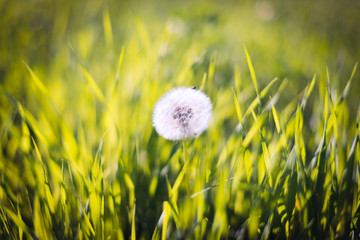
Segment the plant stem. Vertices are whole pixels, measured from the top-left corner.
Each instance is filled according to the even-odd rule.
[[[191,194],[190,183],[190,174],[188,170],[186,170],[185,176],[186,186],[186,191],[189,198]],[[185,140],[182,140],[183,146],[183,156],[184,164],[186,164],[187,158],[187,149]]]

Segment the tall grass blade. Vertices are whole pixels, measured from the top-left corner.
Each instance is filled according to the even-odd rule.
[[[255,88],[259,103],[261,106],[261,101],[259,93],[257,81],[254,69],[249,55],[247,49],[245,45],[244,44],[244,49],[248,65],[251,77],[252,80]]]
[[[89,237],[94,236],[95,236],[95,231],[92,225],[91,224],[89,219],[87,215],[84,210],[84,208],[82,213],[83,219],[83,221],[85,224],[86,225],[82,226],[85,231],[89,231]]]
[[[166,240],[167,239],[167,235],[168,225],[169,224],[171,208],[168,202],[166,201],[164,201],[163,204],[163,214],[162,231],[162,240]]]
[[[136,235],[135,220],[136,220],[135,215],[136,207],[136,203],[133,204],[132,216],[131,231],[131,240],[136,240]]]
[[[239,67],[238,69],[237,65],[234,65],[233,69],[234,75],[235,88],[235,92],[239,92],[240,91],[241,77]]]
[[[30,238],[38,239],[35,235],[25,223],[18,215],[14,213],[10,210],[4,207],[2,207],[5,211],[6,213],[18,228],[25,232],[26,235]]]
[[[124,46],[123,46],[119,57],[117,70],[116,73],[115,78],[115,82],[113,91],[111,99],[111,103],[113,103],[115,99],[118,92],[119,85],[120,79],[119,81],[120,77],[120,70],[122,65],[124,53]]]
[[[315,73],[311,82],[310,85],[307,85],[301,104],[301,108],[304,109],[306,104],[307,100],[309,97],[312,91],[316,81],[316,75]]]
[[[276,127],[278,133],[280,133],[280,125],[277,113],[274,104],[272,107],[272,112],[274,120]]]
[[[357,61],[354,67],[350,77],[341,95],[340,94],[339,102],[343,101],[348,96],[350,89],[351,83],[357,69],[358,64]]]
[[[260,99],[261,98],[265,97],[269,90],[278,79],[279,78],[274,78],[261,92],[258,98],[255,98],[250,105],[244,115],[245,118],[248,114],[250,114],[252,110],[259,105],[260,101],[259,102],[259,97],[260,95]],[[279,93],[280,91],[280,87],[278,91]]]
[[[43,172],[43,185],[45,192],[45,198],[50,211],[53,213],[55,212],[55,205],[54,200],[50,187],[48,180],[46,168],[43,161],[35,140],[31,137],[32,141],[34,145],[36,154],[38,159],[41,164]]]
[[[244,159],[245,167],[247,182],[250,183],[252,175],[253,168],[252,167],[251,155],[249,150],[246,150],[244,153]]]
[[[208,82],[212,82],[214,81],[215,67],[217,55],[215,53],[211,58],[210,65],[209,63],[208,76]]]
[[[96,96],[100,101],[106,105],[107,105],[107,102],[102,92],[98,86],[95,81],[83,66],[82,65],[82,69],[85,75],[87,81],[91,88],[94,92]]]
[[[206,83],[207,75],[207,73],[204,73],[201,85],[200,90],[203,91],[204,91]]]
[[[103,24],[105,39],[107,46],[112,47],[113,45],[113,35],[112,30],[111,21],[108,8],[107,8],[103,10]]]
[[[257,120],[252,126],[248,132],[243,142],[242,141],[242,145],[245,149],[249,145],[252,139],[256,133],[260,128],[263,124],[265,120],[265,116],[260,116]]]
[[[34,84],[36,88],[40,90],[41,93],[48,97],[50,97],[50,95],[48,91],[45,86],[32,70],[25,62],[24,60],[23,63],[25,65],[29,72],[31,76],[31,80],[32,79]]]
[[[237,115],[240,123],[241,124],[243,123],[243,119],[242,118],[240,106],[237,98],[234,89],[233,90],[234,102],[236,110]]]

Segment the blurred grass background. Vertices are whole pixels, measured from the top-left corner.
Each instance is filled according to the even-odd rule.
[[[228,1],[222,4],[215,1],[182,2],[142,1],[101,2],[65,1],[61,2],[39,1],[29,1],[21,4],[9,1],[3,1],[1,9],[1,66],[0,70],[3,86],[21,96],[25,95],[17,84],[22,84],[18,77],[12,77],[13,68],[19,70],[18,65],[23,61],[35,69],[40,65],[42,69],[42,75],[64,60],[69,66],[67,73],[74,79],[77,75],[72,71],[78,71],[77,60],[85,64],[100,85],[106,85],[104,78],[108,77],[115,68],[117,59],[123,46],[126,54],[134,56],[134,51],[138,54],[149,55],[149,48],[161,55],[161,69],[157,71],[161,79],[173,77],[179,68],[179,52],[189,52],[188,61],[192,61],[192,69],[196,79],[200,82],[212,55],[218,54],[216,61],[217,69],[215,77],[216,83],[223,86],[231,82],[232,67],[237,64],[245,78],[247,71],[242,46],[246,44],[258,69],[257,73],[260,83],[264,85],[275,76],[288,78],[290,82],[287,99],[291,99],[306,83],[305,79],[310,79],[314,73],[325,75],[325,66],[328,66],[333,76],[332,86],[341,89],[347,82],[339,80],[348,77],[359,55],[358,38],[360,30],[357,26],[359,5],[358,1],[332,1],[328,3],[324,1],[299,3],[276,1],[272,2]],[[72,56],[69,45],[73,46],[78,55],[78,59]],[[129,57],[125,64],[133,65]],[[351,106],[352,113],[356,111],[357,106]],[[136,49],[131,49],[129,44],[135,45],[136,40]],[[171,68],[171,73],[167,73],[166,67]],[[102,59],[101,68],[97,59]],[[166,73],[172,76],[161,76]]]
[[[1,237],[8,238],[72,239],[77,238],[158,238],[208,238],[313,237],[317,239],[354,236],[359,233],[358,173],[359,169],[359,132],[356,123],[359,105],[359,74],[354,67],[360,56],[359,0],[300,2],[287,1],[96,1],[1,1],[0,5],[1,159],[0,171]],[[214,116],[209,130],[197,139],[187,143],[185,162],[182,144],[165,141],[154,132],[151,121],[152,106],[163,93],[176,86],[195,86],[202,89],[214,102]],[[255,71],[259,91],[255,90],[244,48],[245,44]],[[261,97],[261,104],[250,105]],[[352,75],[351,85],[343,92]],[[195,195],[203,189],[207,189],[203,194]],[[280,124],[276,125],[277,111]]]

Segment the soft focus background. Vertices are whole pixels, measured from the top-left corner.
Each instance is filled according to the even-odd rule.
[[[219,238],[241,239],[254,238],[345,238],[359,236],[359,129],[357,123],[360,94],[360,75],[356,64],[360,55],[360,2],[356,0],[334,1],[180,1],[45,1],[41,0],[19,1],[0,0],[0,237],[18,239],[55,239],[94,238],[98,239]],[[205,92],[213,102],[213,117],[209,129],[198,138],[184,143],[166,141],[153,130],[151,117],[154,104],[163,93],[177,86],[195,86]]]

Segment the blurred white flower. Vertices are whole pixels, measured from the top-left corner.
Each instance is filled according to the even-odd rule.
[[[204,130],[208,128],[210,119],[212,114],[212,105],[210,99],[202,92],[193,88],[180,87],[169,91],[156,103],[153,113],[153,125],[158,133],[160,135],[166,139],[171,140],[181,140],[199,136]]]
[[[275,15],[275,11],[274,7],[271,2],[267,1],[264,1],[260,0],[262,1],[257,1],[254,7],[255,7],[255,12],[260,19],[264,21],[270,21],[274,19]]]
[[[181,36],[185,35],[186,34],[188,30],[185,22],[180,18],[169,18],[166,24],[166,28],[169,33],[175,34]]]

